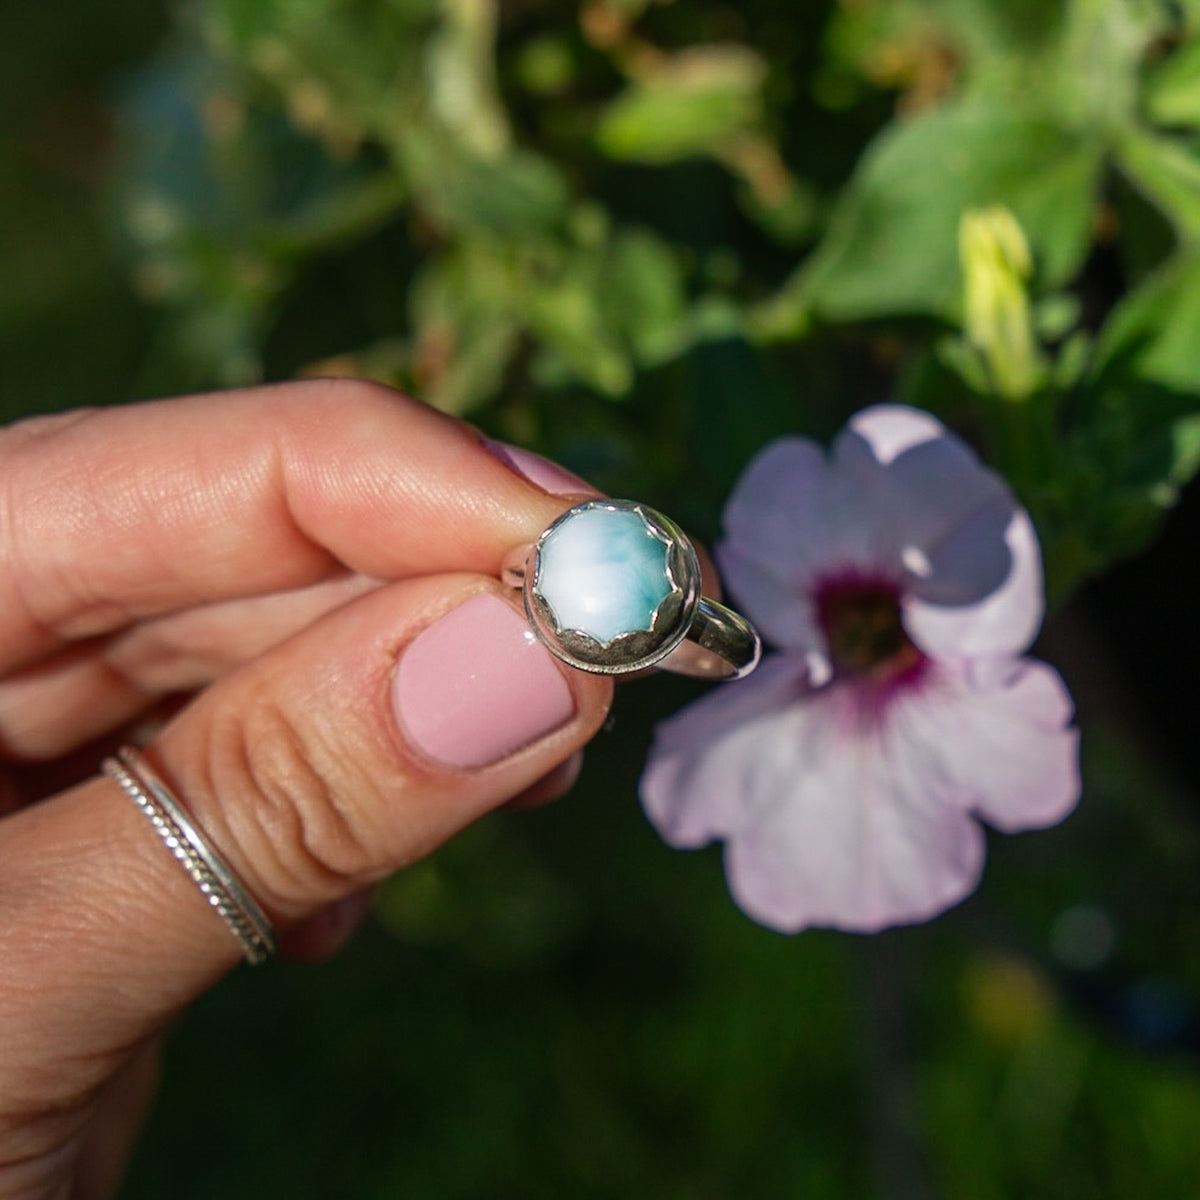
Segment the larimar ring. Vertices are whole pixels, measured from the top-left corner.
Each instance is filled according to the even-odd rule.
[[[503,582],[523,590],[526,613],[535,633],[553,654],[573,667],[600,674],[621,675],[655,667],[686,675],[711,679],[742,678],[755,668],[762,650],[758,633],[745,618],[701,594],[701,567],[691,542],[675,523],[644,504],[620,500],[588,500],[566,511],[530,546],[517,547],[505,560]]]

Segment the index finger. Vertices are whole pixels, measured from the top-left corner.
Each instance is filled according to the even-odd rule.
[[[355,380],[315,380],[29,420],[0,433],[0,671],[34,660],[68,640],[108,633],[140,618],[206,603],[304,586],[346,568],[378,579],[462,570],[496,574],[506,551],[538,534],[564,507],[489,453],[471,427],[383,387]]]

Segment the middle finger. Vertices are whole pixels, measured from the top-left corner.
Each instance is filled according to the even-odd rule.
[[[228,671],[256,657],[349,600],[379,586],[377,581],[348,573],[303,589],[206,605],[146,621],[118,634],[77,643],[0,681],[0,754],[13,761],[40,761],[60,756],[134,722],[167,695],[198,690]]]

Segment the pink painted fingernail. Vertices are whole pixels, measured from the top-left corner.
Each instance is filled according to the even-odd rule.
[[[531,483],[552,495],[598,494],[591,485],[547,458],[521,447],[484,438],[483,445],[492,455]]]
[[[522,615],[494,593],[484,593],[472,597],[428,626],[404,649],[393,676],[391,696],[396,719],[407,740],[423,757],[448,767],[466,769],[493,764],[556,730],[572,718],[576,708],[567,682],[552,656],[538,641]]]

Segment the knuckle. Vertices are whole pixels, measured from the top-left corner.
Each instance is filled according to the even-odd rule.
[[[93,420],[101,410],[94,407],[82,407],[55,413],[30,415],[13,422],[0,429],[0,453],[13,454],[25,448],[40,444],[65,432],[80,424]]]
[[[407,396],[381,383],[363,379],[341,377],[298,381],[288,385],[287,397],[279,396],[281,421],[302,433],[310,432],[313,428],[345,432],[351,414],[357,419],[369,420],[373,414],[392,417],[398,408],[415,404]]]
[[[79,529],[94,516],[96,506],[89,492],[93,474],[83,470],[72,440],[76,430],[96,419],[97,410],[81,409],[63,413],[26,418],[0,431],[0,602],[11,622],[25,626],[34,644],[86,638],[107,632],[127,618],[124,606],[95,595],[81,583],[78,564],[70,554],[62,553],[62,528]],[[29,658],[22,650],[9,655],[10,662]]]
[[[341,896],[376,876],[376,855],[362,816],[361,793],[349,785],[334,753],[311,729],[302,730],[272,696],[262,693],[219,720],[211,738],[208,769],[209,793],[227,806],[222,818],[242,861],[244,875],[255,880],[261,902],[286,911]]]

